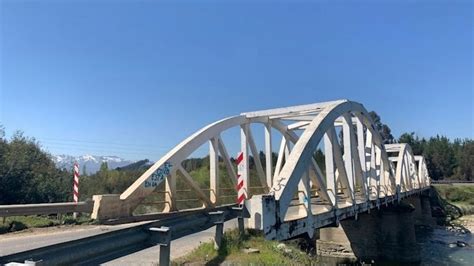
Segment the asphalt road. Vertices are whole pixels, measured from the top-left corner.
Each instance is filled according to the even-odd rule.
[[[100,225],[77,226],[65,227],[54,227],[38,229],[28,232],[11,233],[4,235],[0,235],[0,256],[3,256],[28,250],[55,244],[87,237],[116,230],[135,226],[142,223],[135,223],[131,224],[117,225],[112,226]],[[212,241],[216,227],[212,227],[206,230],[177,239],[171,242],[171,260],[183,256],[197,247],[202,243]],[[155,246],[137,251],[132,249],[129,254],[125,254],[104,264],[107,265],[157,265],[159,256],[159,246]],[[224,226],[225,230],[237,228],[237,220],[235,219],[226,222]]]
[[[50,245],[87,237],[116,230],[135,226],[144,223],[142,222],[138,223],[134,223],[119,225],[92,225],[70,226],[40,228],[1,235],[0,236],[0,256],[3,256]]]
[[[195,249],[202,243],[209,242],[213,239],[215,232],[215,227],[208,228],[209,229],[174,240],[171,243],[171,258],[172,260],[183,256]],[[154,246],[124,256],[113,260],[103,264],[108,266],[125,265],[157,265],[159,258],[159,246]],[[230,230],[238,227],[237,219],[226,221],[224,225],[224,230]]]

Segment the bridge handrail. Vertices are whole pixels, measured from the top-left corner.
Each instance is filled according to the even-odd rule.
[[[91,213],[93,208],[93,201],[89,200],[89,201],[80,202],[76,203],[74,202],[52,203],[28,204],[6,205],[0,205],[0,217],[20,216],[33,215],[39,215],[58,214],[78,212]]]

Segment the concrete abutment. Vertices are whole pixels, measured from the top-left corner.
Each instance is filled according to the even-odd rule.
[[[420,260],[420,249],[416,241],[415,230],[415,208],[410,204],[401,201],[401,203],[366,213],[359,214],[358,219],[347,219],[342,221],[338,227],[320,228],[320,238],[317,242],[317,247],[318,255],[325,256],[354,259],[366,262],[375,261],[384,261],[388,262],[392,261],[410,263],[418,263]]]

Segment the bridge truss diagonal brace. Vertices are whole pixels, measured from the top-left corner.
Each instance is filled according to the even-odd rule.
[[[289,129],[289,127],[277,120],[272,120],[272,125],[274,125],[279,131],[283,133],[282,140],[280,146],[279,154],[276,165],[275,170],[273,185],[277,184],[277,179],[283,163],[283,158],[287,159],[289,154],[288,142],[292,142],[294,145],[298,142],[300,137],[294,132]],[[311,181],[319,188],[318,194],[322,197],[321,198],[329,202],[332,206],[336,205],[334,199],[331,199],[326,188],[326,183],[323,179],[324,177],[320,168],[315,160],[311,155],[311,164],[310,168],[312,168],[315,175],[314,176],[310,174]]]
[[[272,192],[277,200],[279,201],[280,215],[285,216],[288,208],[288,207],[297,188],[297,185],[304,171],[306,171],[312,158],[312,154],[316,149],[319,142],[330,127],[334,127],[333,123],[341,115],[354,109],[365,110],[360,104],[349,102],[345,102],[332,105],[330,105],[320,112],[307,127],[293,148],[288,159],[279,175],[279,183],[274,185]]]
[[[268,193],[267,180],[267,178],[263,168],[258,150],[256,147],[251,129],[247,125],[247,129],[246,131],[247,135],[247,139],[250,149],[252,153],[255,164],[257,170],[257,174],[259,178],[260,183],[266,193]]]
[[[199,199],[203,202],[206,207],[214,207],[215,205],[209,198],[201,189],[199,185],[196,181],[194,181],[190,174],[180,165],[177,170],[184,178],[185,182],[195,191]]]
[[[231,161],[227,150],[225,145],[220,137],[218,139],[218,148],[223,160],[226,167],[227,172],[230,179],[234,187],[236,187],[237,183],[237,175],[234,167]]]

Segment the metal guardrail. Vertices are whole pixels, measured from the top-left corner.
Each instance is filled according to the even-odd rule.
[[[214,222],[208,213],[218,211],[223,211],[225,221],[236,218],[240,212],[235,210],[230,206],[225,206],[212,209],[200,210],[172,216],[156,221],[149,222],[130,227],[109,232],[105,232],[92,236],[33,249],[17,253],[0,256],[0,265],[12,262],[22,262],[26,260],[41,261],[42,265],[98,265],[114,259],[155,245],[156,244],[153,238],[149,233],[151,227],[156,227],[165,226],[170,227],[172,234],[172,240],[204,230],[214,226]]]
[[[61,214],[66,213],[80,212],[87,213],[91,213],[93,208],[93,201],[89,200],[89,201],[80,202],[76,203],[75,202],[53,203],[29,204],[7,205],[0,205],[0,217],[18,216],[35,215]]]

